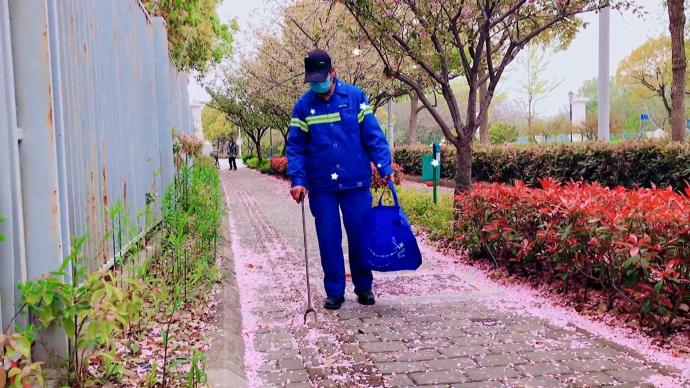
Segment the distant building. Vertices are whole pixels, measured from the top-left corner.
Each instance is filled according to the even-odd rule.
[[[582,123],[586,122],[586,104],[588,100],[587,98],[578,96],[573,99],[572,105],[573,117],[572,125],[575,126]]]

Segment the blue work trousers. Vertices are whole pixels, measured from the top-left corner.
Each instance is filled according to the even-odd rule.
[[[355,189],[339,191],[322,191],[309,193],[309,205],[315,220],[321,258],[322,267],[324,271],[324,283],[326,294],[330,297],[339,297],[344,296],[346,284],[345,269],[342,242],[342,234],[340,213],[341,209],[348,240],[350,269],[355,292],[371,290],[373,278],[372,272],[364,266],[362,262],[360,234],[364,213],[372,207],[372,197],[368,187],[363,189]]]

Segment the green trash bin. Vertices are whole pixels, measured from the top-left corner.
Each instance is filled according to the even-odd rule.
[[[437,181],[440,180],[440,165],[436,168],[431,164],[434,159],[433,154],[424,154],[422,157],[422,178],[423,182],[434,182],[434,173],[435,171]]]

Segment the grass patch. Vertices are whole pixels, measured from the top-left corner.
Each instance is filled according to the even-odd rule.
[[[451,193],[441,192],[438,193],[438,204],[434,205],[432,194],[419,189],[409,188],[398,188],[397,191],[401,207],[403,208],[411,224],[423,230],[429,234],[431,238],[449,238],[453,237],[453,222],[454,218],[453,205],[453,197]],[[391,195],[386,193],[384,202],[388,204],[392,203]],[[380,196],[380,191],[373,193],[375,204],[377,203]]]

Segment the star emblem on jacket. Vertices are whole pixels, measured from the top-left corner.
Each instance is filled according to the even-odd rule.
[[[368,108],[368,105],[365,103],[361,103],[359,107],[360,107],[360,110],[364,110],[364,109]]]
[[[333,181],[337,180],[339,176],[338,175],[338,174],[334,172],[334,173],[331,174],[331,178]]]
[[[315,110],[313,109],[311,109],[310,112],[310,114],[314,115],[315,114]]]

